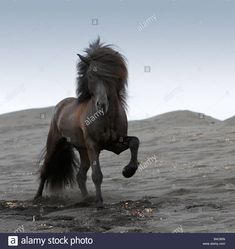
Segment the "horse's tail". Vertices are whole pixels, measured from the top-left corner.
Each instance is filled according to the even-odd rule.
[[[63,188],[69,185],[73,185],[75,181],[75,172],[78,167],[78,159],[75,154],[74,149],[72,144],[68,142],[66,138],[61,138],[53,148],[51,148],[49,152],[48,149],[44,149],[40,158],[39,163],[43,161],[40,171],[40,176],[41,180],[45,180],[46,185],[48,186],[50,190],[54,190]]]

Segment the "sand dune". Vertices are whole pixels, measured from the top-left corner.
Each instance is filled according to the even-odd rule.
[[[201,125],[205,125],[217,123],[221,123],[222,122],[218,120],[206,115],[202,113],[198,113],[186,110],[184,111],[175,111],[162,114],[145,120],[139,122],[153,122],[155,125],[162,124],[170,126],[174,125],[175,126],[181,126]]]
[[[0,179],[0,208],[1,232],[16,230],[18,226],[23,226],[26,231],[74,231],[123,232],[133,231],[144,232],[172,232],[176,231],[191,232],[235,232],[235,134],[234,117],[223,122],[208,116],[188,111],[177,111],[164,114],[148,119],[137,121],[130,121],[129,126],[129,134],[138,136],[141,141],[139,156],[140,169],[132,179],[125,179],[121,174],[122,168],[128,163],[129,157],[128,151],[118,156],[105,151],[101,155],[101,163],[104,176],[103,193],[107,208],[101,211],[96,211],[93,205],[85,207],[78,202],[82,199],[77,188],[65,190],[63,195],[46,197],[40,204],[33,204],[32,199],[37,187],[37,169],[36,162],[45,143],[53,110],[53,107],[41,109],[35,109],[0,115],[0,166],[1,170]],[[88,177],[88,188],[93,196],[94,190],[90,177]]]
[[[225,120],[224,122],[228,125],[235,125],[235,116],[234,116],[230,118]]]

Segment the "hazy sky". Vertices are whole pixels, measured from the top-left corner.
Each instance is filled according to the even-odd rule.
[[[127,57],[129,69],[129,109],[128,114],[130,119],[141,119],[169,111],[183,109],[201,112],[223,120],[235,114],[235,0],[227,0],[107,0],[0,0],[0,113],[4,113],[17,110],[39,107],[52,106],[67,96],[75,96],[75,85],[77,53],[81,53],[86,46],[99,35],[103,41],[117,45],[119,50]]]

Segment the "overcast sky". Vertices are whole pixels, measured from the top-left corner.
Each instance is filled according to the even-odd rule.
[[[68,96],[75,96],[75,85],[77,53],[81,53],[86,46],[99,35],[103,41],[117,45],[118,49],[127,57],[129,70],[129,107],[128,114],[130,119],[140,119],[175,110],[190,110],[205,113],[219,119],[225,119],[235,114],[235,0],[147,0],[143,1],[129,0],[28,0],[0,0],[0,113],[4,113],[24,109],[51,106]]]

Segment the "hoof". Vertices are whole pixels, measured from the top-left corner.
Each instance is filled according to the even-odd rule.
[[[43,198],[41,195],[36,195],[33,200],[33,203],[37,204],[39,202],[44,199]]]
[[[97,202],[96,203],[96,209],[99,210],[104,209],[104,205],[103,202],[99,201]]]
[[[124,168],[122,172],[123,176],[127,178],[129,178],[133,176],[138,168],[139,167],[133,167],[128,166],[124,167]]]

